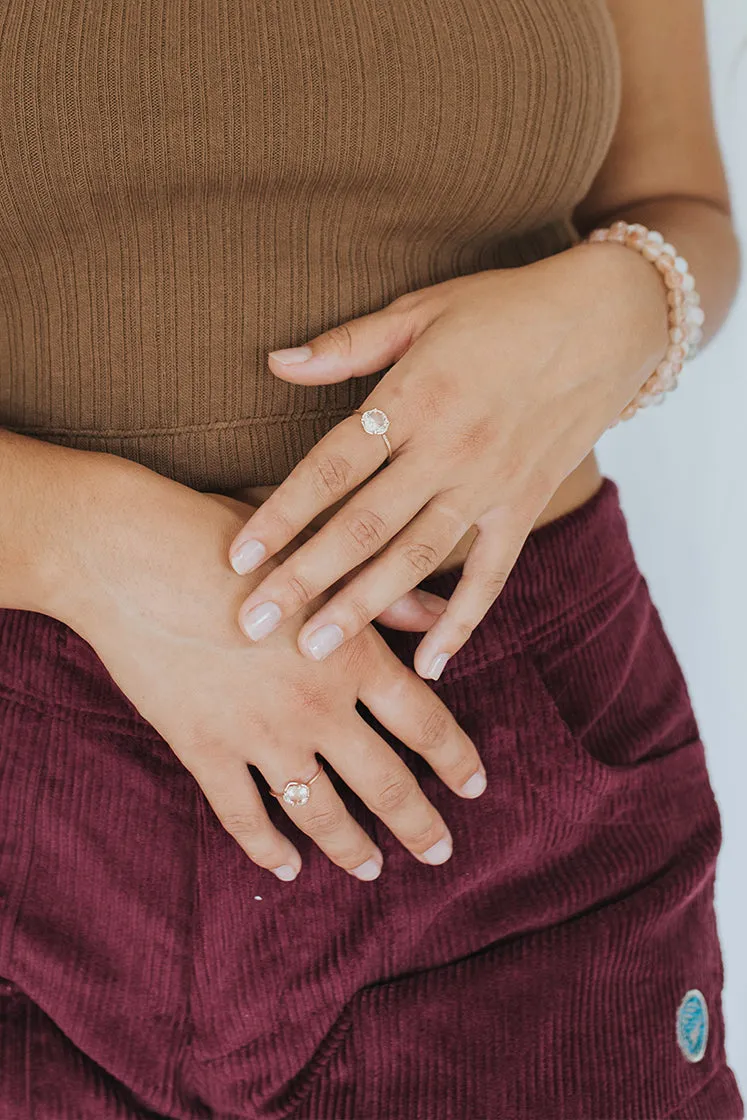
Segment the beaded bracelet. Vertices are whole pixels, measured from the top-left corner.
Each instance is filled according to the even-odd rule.
[[[616,242],[637,250],[659,270],[668,290],[669,316],[669,344],[665,356],[642,387],[610,427],[614,427],[619,421],[631,418],[639,408],[663,400],[663,394],[675,389],[685,361],[694,358],[703,336],[704,315],[688,264],[664,238],[660,232],[652,231],[642,225],[617,221],[608,228],[594,230],[585,240],[590,243],[607,241]]]

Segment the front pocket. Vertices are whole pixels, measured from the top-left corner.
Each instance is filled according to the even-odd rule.
[[[708,773],[703,741],[697,734],[662,753],[647,755],[630,764],[612,765],[591,754],[565,721],[531,654],[522,655],[522,674],[527,690],[525,700],[529,716],[525,725],[517,728],[516,743],[517,761],[537,794],[551,801],[555,813],[570,819],[608,824],[631,822],[659,822],[694,816],[705,807],[713,808],[715,800]]]

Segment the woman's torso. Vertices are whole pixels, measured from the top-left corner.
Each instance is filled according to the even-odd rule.
[[[53,4],[8,0],[0,15],[0,424],[47,439],[126,456],[201,490],[277,484],[326,430],[359,404],[381,374],[330,387],[301,388],[272,378],[265,361],[268,350],[301,343],[333,325],[385,305],[401,293],[484,268],[517,266],[569,247],[578,238],[570,217],[606,154],[619,107],[619,67],[613,30],[602,0],[417,0],[402,6],[367,0],[213,4],[183,0],[114,0],[105,6],[70,0]]]

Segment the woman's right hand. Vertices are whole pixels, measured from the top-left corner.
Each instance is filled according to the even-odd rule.
[[[67,623],[91,644],[122,691],[169,745],[197,781],[221,823],[255,863],[291,880],[301,868],[301,856],[288,838],[272,824],[247,763],[255,765],[273,790],[281,790],[287,781],[308,779],[317,769],[316,751],[419,860],[436,865],[450,858],[451,842],[447,826],[401,758],[356,712],[358,699],[395,736],[424,757],[454,793],[473,797],[482,792],[484,771],[475,747],[431,688],[400,662],[372,626],[323,662],[314,663],[298,654],[295,635],[304,618],[290,620],[259,646],[247,640],[235,621],[240,603],[269,569],[265,566],[249,576],[238,577],[227,562],[228,545],[247,517],[247,505],[229,498],[201,494],[129,462],[112,460],[99,484],[85,535],[77,532],[69,571],[78,571],[44,610]],[[307,805],[281,807],[336,865],[364,880],[378,877],[382,853],[347,810],[326,772],[313,784]]]

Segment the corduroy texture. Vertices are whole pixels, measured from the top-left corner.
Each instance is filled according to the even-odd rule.
[[[384,873],[375,883],[360,883],[332,865],[289,821],[268,793],[267,811],[298,843],[305,865],[296,883],[282,883],[252,864],[218,822],[194,780],[118,689],[90,647],[65,626],[38,614],[0,611],[0,976],[0,1115],[6,1120],[102,1120],[137,1117],[303,1120],[737,1120],[745,1114],[733,1074],[725,1063],[721,997],[723,973],[712,894],[722,828],[686,683],[633,554],[616,484],[609,480],[582,506],[531,534],[500,598],[435,687],[479,747],[490,784],[473,803],[454,797],[418,757],[394,742],[454,832],[455,854],[439,869],[420,865],[342,785],[342,796],[385,853]],[[690,1064],[677,1047],[676,1006],[691,987],[703,991],[711,1017],[704,1059]],[[397,653],[409,660],[416,637],[388,634]],[[448,594],[455,574],[429,584]]]
[[[522,265],[568,248],[578,239],[570,218],[606,154],[619,106],[619,63],[612,26],[602,0],[265,0],[106,0],[5,0],[0,6],[0,425],[45,439],[126,456],[201,490],[278,483],[328,429],[361,403],[381,374],[329,387],[297,388],[271,376],[267,351],[300,343],[339,323],[383,307],[403,293],[482,269]]]

